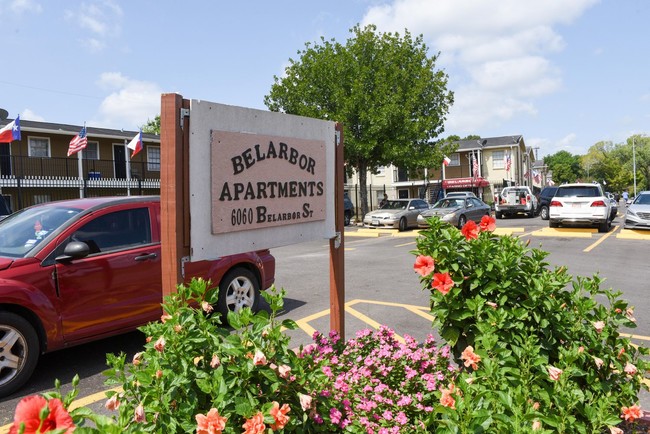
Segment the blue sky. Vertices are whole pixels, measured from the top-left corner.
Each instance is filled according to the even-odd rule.
[[[431,54],[440,53],[437,66],[446,71],[456,100],[445,124],[444,136],[476,134],[485,137],[523,134],[526,144],[538,148],[538,157],[564,150],[580,155],[598,141],[624,142],[629,135],[650,133],[650,2],[643,0],[415,0],[246,1],[96,0],[53,2],[42,0],[0,0],[0,34],[6,56],[0,75],[0,107],[24,119],[134,130],[160,113],[160,93],[177,92],[188,98],[261,109],[275,75],[282,75],[285,65],[309,42],[318,42],[321,36],[344,43],[350,36],[349,29],[356,24],[376,24],[379,30],[422,34]]]

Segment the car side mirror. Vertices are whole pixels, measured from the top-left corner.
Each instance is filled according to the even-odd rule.
[[[66,262],[71,261],[75,259],[80,259],[85,257],[89,255],[90,249],[87,243],[76,241],[72,241],[66,245],[63,254],[54,259],[58,262]]]
[[[409,210],[413,210],[416,208],[414,206],[410,206],[409,209]]]

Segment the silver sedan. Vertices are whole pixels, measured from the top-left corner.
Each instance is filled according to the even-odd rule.
[[[490,206],[479,199],[472,197],[466,198],[444,198],[435,203],[432,208],[421,213],[418,217],[418,227],[423,228],[428,227],[427,219],[435,216],[452,225],[461,228],[467,221],[472,220],[479,223],[482,217],[486,215],[490,215]]]
[[[627,207],[624,226],[625,229],[650,229],[650,191],[644,191],[639,193],[631,204]]]
[[[417,227],[417,217],[423,211],[429,208],[428,202],[420,199],[398,199],[396,200],[390,200],[381,208],[368,213],[364,216],[363,223],[365,227],[379,227],[396,228],[403,231],[411,227]]]

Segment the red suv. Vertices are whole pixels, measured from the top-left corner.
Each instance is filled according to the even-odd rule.
[[[35,368],[40,354],[130,331],[146,323],[160,319],[162,296],[160,225],[160,201],[156,196],[105,197],[52,202],[31,207],[13,214],[0,223],[0,397],[10,394],[27,381]],[[258,308],[261,288],[266,289],[274,282],[275,260],[268,250],[224,257],[213,261],[188,262],[184,266],[184,278],[187,283],[194,277],[209,279],[220,288],[217,308],[223,314],[243,307]]]

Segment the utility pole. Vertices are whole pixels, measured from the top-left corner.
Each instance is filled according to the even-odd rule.
[[[633,170],[634,190],[634,197],[636,197],[637,193],[636,174],[636,168],[635,149],[635,138],[633,135]]]

